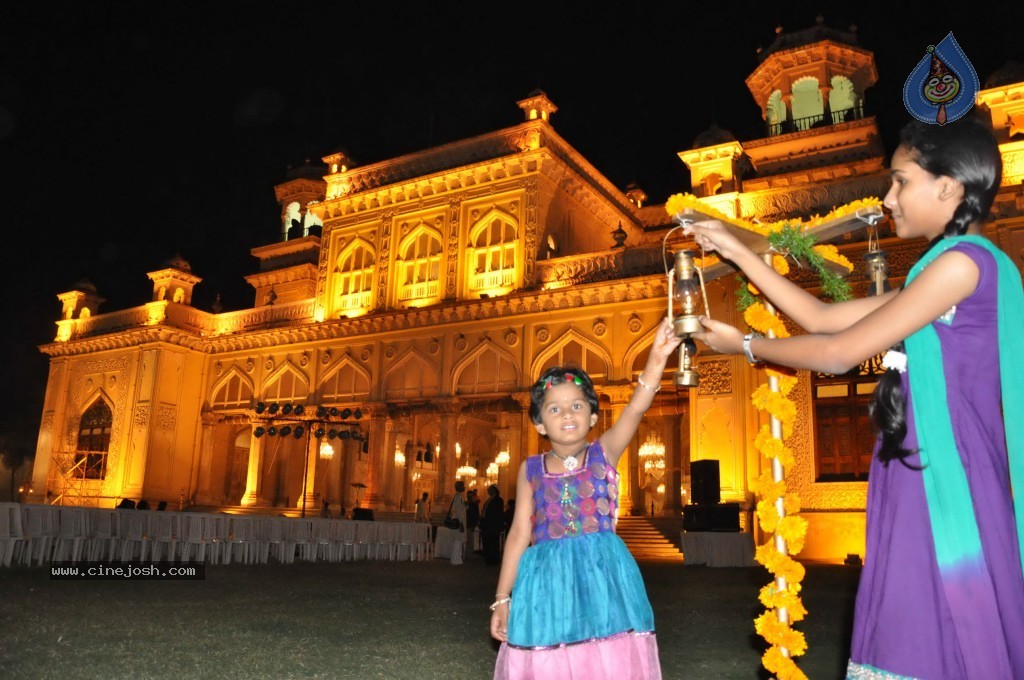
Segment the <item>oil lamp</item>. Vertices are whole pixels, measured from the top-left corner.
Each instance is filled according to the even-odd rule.
[[[674,376],[674,384],[678,387],[698,387],[699,377],[693,362],[698,353],[696,344],[690,335],[703,329],[698,319],[707,307],[702,277],[700,271],[696,266],[691,251],[685,249],[675,252],[673,269],[669,273],[669,316],[672,321],[675,335],[684,339],[679,346],[679,356],[678,369]],[[678,317],[674,312],[674,308],[678,309]]]

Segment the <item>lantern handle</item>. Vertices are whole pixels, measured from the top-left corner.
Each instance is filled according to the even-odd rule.
[[[677,226],[670,229],[663,238],[662,245],[662,258],[669,284],[668,307],[668,315],[670,319],[673,317],[672,308],[672,300],[674,293],[673,287],[674,277],[674,269],[670,268],[668,264],[667,253],[667,242],[669,237],[676,229],[680,229],[693,223],[693,219],[681,217],[677,215],[674,219],[678,222]],[[701,266],[695,268],[699,278],[704,307],[705,316],[710,319],[711,317],[708,301],[705,282],[703,276],[704,263],[706,256],[703,246],[701,248]]]

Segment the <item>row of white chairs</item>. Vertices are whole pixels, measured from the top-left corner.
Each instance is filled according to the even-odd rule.
[[[288,564],[298,560],[336,562],[362,560],[425,560],[433,558],[431,527],[424,523],[350,520],[315,517],[295,518],[280,516],[94,508],[11,503],[0,503],[0,566],[36,566],[52,561],[141,561],[200,562],[208,564],[264,564],[271,560]]]

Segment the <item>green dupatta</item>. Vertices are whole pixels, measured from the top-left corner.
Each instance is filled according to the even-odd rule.
[[[949,418],[941,347],[935,329],[929,324],[906,339],[910,384],[934,540],[940,568],[951,566],[965,558],[981,556],[981,544],[965,472],[955,443]],[[979,236],[946,237],[933,247],[913,267],[907,277],[908,284],[932,261],[950,247],[965,242],[981,246],[993,254],[998,267],[998,332],[1003,409],[1012,486],[1015,491],[1015,514],[1022,559],[1024,564],[1024,541],[1021,534],[1024,527],[1024,355],[1024,293],[1021,286],[1021,276],[1011,259],[988,240]]]

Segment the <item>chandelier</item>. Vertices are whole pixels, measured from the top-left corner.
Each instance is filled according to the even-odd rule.
[[[330,443],[326,441],[322,441],[319,450],[319,456],[320,458],[328,461],[332,460],[335,452],[333,447]]]
[[[497,455],[495,459],[495,463],[500,466],[507,466],[510,462],[510,455],[507,448]]]
[[[665,469],[665,447],[658,434],[652,432],[641,446],[639,452],[639,461],[647,475],[660,478]]]
[[[394,455],[394,461],[396,466],[401,467],[405,466],[406,462],[406,459],[404,454],[396,443],[396,447]]]
[[[486,475],[488,483],[491,484],[496,483],[499,473],[499,464],[496,462],[491,462],[488,466],[486,470]]]
[[[475,467],[468,465],[462,465],[457,469],[456,476],[459,478],[473,478],[477,477],[477,470]]]

